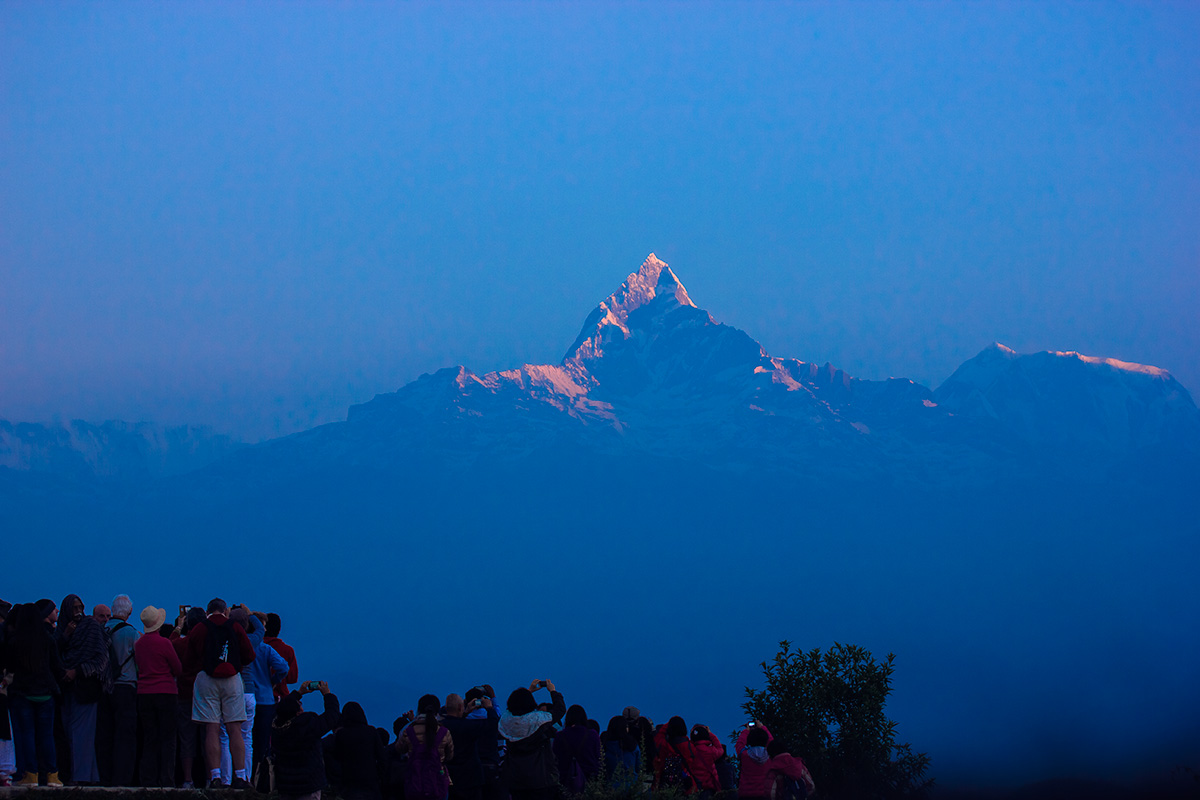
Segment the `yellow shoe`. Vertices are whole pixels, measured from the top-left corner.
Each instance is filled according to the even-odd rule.
[[[38,786],[38,775],[35,773],[30,773],[26,772],[21,780],[15,784],[19,786]]]
[[[48,774],[46,784],[47,787],[56,787],[60,788],[64,786],[59,777],[59,773],[56,771]]]

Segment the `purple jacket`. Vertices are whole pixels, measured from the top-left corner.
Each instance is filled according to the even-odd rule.
[[[582,792],[585,782],[599,775],[601,764],[601,744],[599,736],[595,731],[584,725],[575,725],[566,728],[554,737],[553,749],[558,765],[560,780],[564,787],[571,793]],[[573,764],[578,764],[578,770],[573,770]]]

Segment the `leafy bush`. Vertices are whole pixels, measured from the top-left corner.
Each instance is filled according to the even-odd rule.
[[[931,761],[925,753],[913,753],[909,744],[896,744],[896,723],[884,716],[884,704],[891,689],[894,655],[881,662],[860,646],[836,644],[823,654],[820,649],[792,652],[789,641],[783,641],[773,661],[761,663],[767,686],[760,692],[747,687],[744,709],[751,718],[764,722],[774,736],[782,738],[810,769],[820,795],[833,798],[897,798],[925,797],[934,781],[922,778]]]

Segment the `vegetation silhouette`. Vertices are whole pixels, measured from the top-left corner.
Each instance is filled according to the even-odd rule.
[[[786,639],[772,661],[760,664],[767,684],[760,691],[747,687],[743,708],[750,718],[764,723],[773,735],[786,741],[794,755],[801,757],[813,776],[818,794],[828,798],[926,798],[935,781],[924,777],[931,762],[926,753],[914,753],[909,744],[896,742],[896,723],[885,716],[884,708],[891,686],[895,655],[889,653],[884,661],[878,661],[863,647],[836,643],[824,653],[818,648],[792,651]]]

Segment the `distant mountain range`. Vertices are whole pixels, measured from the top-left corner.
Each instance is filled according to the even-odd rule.
[[[247,448],[201,427],[157,428],[146,424],[73,422],[61,427],[0,422],[0,467],[76,479],[131,480],[177,475],[230,458],[240,471],[254,465],[292,469],[309,462],[328,466],[342,461],[387,469],[417,452],[460,463],[483,457],[509,461],[566,445],[613,456],[631,453],[701,462],[718,470],[785,470],[827,481],[850,476],[959,482],[1007,472],[1082,470],[1100,474],[1134,456],[1200,453],[1200,414],[1189,392],[1164,369],[1068,352],[1017,353],[1001,344],[991,344],[933,391],[908,379],[860,380],[832,366],[772,356],[744,331],[717,322],[694,302],[669,266],[652,255],[587,316],[581,331],[558,365],[530,365],[480,376],[461,366],[444,369],[350,409],[347,420]]]

